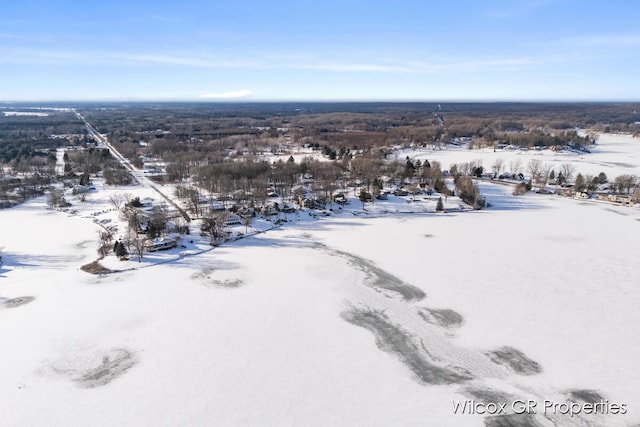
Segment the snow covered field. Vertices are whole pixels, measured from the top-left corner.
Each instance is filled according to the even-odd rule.
[[[523,151],[519,150],[494,150],[490,148],[469,150],[463,147],[458,147],[442,149],[401,150],[396,152],[399,159],[404,159],[407,155],[412,158],[431,161],[435,160],[440,162],[444,169],[448,169],[451,164],[469,162],[480,160],[485,170],[489,173],[496,159],[501,159],[505,162],[502,171],[510,171],[513,162],[519,162],[519,166],[526,175],[526,168],[529,161],[535,159],[554,168],[557,175],[562,163],[572,163],[576,165],[576,173],[596,175],[603,171],[611,178],[625,174],[640,174],[640,139],[618,134],[601,134],[598,138],[595,146],[589,148],[592,153],[588,154],[565,152],[556,152],[549,150],[538,151],[534,150]]]
[[[1,426],[195,426],[268,425],[335,426],[630,425],[640,424],[640,356],[638,266],[640,209],[534,194],[512,197],[510,187],[483,183],[482,190],[494,207],[486,211],[389,215],[372,218],[345,214],[316,221],[303,221],[190,256],[164,253],[172,262],[105,276],[88,275],[77,268],[96,258],[97,228],[88,211],[73,215],[47,210],[43,198],[0,212],[0,246],[5,264],[0,268],[0,400]],[[638,140],[614,135],[603,137],[596,153],[575,160],[579,172],[595,174],[603,170],[610,176],[639,172]],[[452,402],[472,398],[480,402],[538,401],[538,415],[517,418],[454,414]],[[541,409],[543,402],[598,401],[602,398],[628,407],[627,415],[562,415]],[[428,159],[462,162],[467,150],[448,160],[429,154]]]

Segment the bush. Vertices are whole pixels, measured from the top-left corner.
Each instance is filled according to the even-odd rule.
[[[465,177],[459,177],[455,182],[456,187],[458,191],[458,195],[461,200],[470,205],[475,209],[482,209],[485,205],[485,200],[481,195],[479,189],[473,182],[471,178]]]
[[[529,184],[522,182],[518,184],[517,184],[513,191],[512,195],[522,195],[526,193],[526,192],[530,190],[530,184]]]

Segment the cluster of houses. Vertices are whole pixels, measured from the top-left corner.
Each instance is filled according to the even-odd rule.
[[[619,204],[627,206],[633,206],[640,203],[640,196],[638,195],[624,194],[626,195],[620,194],[598,194],[597,199],[607,201],[612,203]],[[591,197],[587,194],[586,199]]]
[[[576,199],[589,200],[596,200],[611,203],[618,205],[633,207],[634,206],[640,206],[640,193],[638,192],[631,194],[624,194],[601,192],[575,191],[570,185],[569,187],[556,189],[542,188],[536,191],[537,193],[544,194],[554,194],[566,197],[571,197]]]

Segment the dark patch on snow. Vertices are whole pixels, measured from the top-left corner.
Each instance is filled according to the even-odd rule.
[[[543,427],[543,424],[540,423],[533,414],[507,414],[509,415],[492,416],[484,418],[484,425],[487,427]]]
[[[121,348],[113,348],[105,351],[101,351],[89,353],[79,352],[74,352],[67,357],[63,358],[51,365],[51,370],[58,375],[66,377],[81,387],[86,388],[95,388],[104,386],[121,376],[136,364],[137,360],[133,352],[127,349]]]
[[[209,282],[212,286],[216,287],[225,288],[237,288],[241,287],[244,283],[243,280],[239,279],[227,279],[225,280],[213,280]]]
[[[31,296],[20,296],[22,297],[18,297],[0,302],[1,304],[7,308],[13,308],[21,306],[30,303],[35,300],[35,297]]]
[[[244,283],[242,279],[217,279],[212,277],[214,269],[206,269],[195,273],[191,275],[192,279],[200,281],[203,285],[207,287],[230,288],[237,288],[241,287]]]
[[[486,353],[493,362],[500,365],[507,366],[515,372],[521,375],[534,375],[542,372],[541,366],[535,361],[526,356],[523,352],[511,347],[506,346]]]
[[[138,363],[136,356],[133,352],[124,348],[112,348],[110,349],[87,353],[81,349],[77,351],[73,351],[66,356],[48,366],[53,373],[67,378],[83,388],[92,388],[103,387],[122,375]]]
[[[95,245],[96,242],[93,240],[85,240],[87,241],[83,241],[76,244],[75,247],[79,249],[84,249],[90,244]]]
[[[456,327],[460,326],[463,322],[463,317],[458,313],[453,310],[447,309],[439,309],[419,308],[418,313],[423,319],[429,323],[444,327]]]
[[[628,216],[628,214],[623,212],[618,211],[614,209],[608,208],[603,209],[605,210],[622,216]]]
[[[424,237],[429,238],[431,238],[435,236],[432,234],[425,234]]]
[[[421,300],[426,297],[425,292],[418,288],[405,282],[391,274],[374,265],[373,262],[352,254],[336,250],[329,249],[330,253],[347,259],[351,265],[365,273],[367,284],[375,288],[394,292],[399,294],[406,300]]]
[[[460,368],[454,368],[439,366],[433,363],[426,352],[421,350],[421,346],[415,343],[413,338],[406,333],[398,326],[392,324],[384,314],[376,311],[354,309],[354,310],[342,313],[342,317],[347,321],[353,324],[367,329],[372,332],[375,337],[377,346],[382,350],[396,355],[413,373],[420,383],[438,385],[461,383],[473,379],[470,373]]]
[[[81,270],[91,274],[103,274],[112,273],[113,271],[101,265],[98,260],[97,260],[90,263],[84,265],[80,267]]]
[[[625,168],[635,168],[636,166],[632,164],[620,162],[604,162],[615,166],[617,166]]]
[[[595,390],[583,389],[573,389],[575,390],[570,390],[567,394],[569,398],[573,401],[581,401],[587,403],[598,403],[605,399],[599,392]]]
[[[122,375],[137,363],[133,353],[125,349],[112,349],[102,356],[102,360],[101,364],[91,369],[79,373],[73,380],[81,386],[87,388],[94,388],[106,385]]]

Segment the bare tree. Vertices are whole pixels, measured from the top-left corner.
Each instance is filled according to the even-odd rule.
[[[108,230],[98,230],[99,242],[99,246],[98,251],[101,257],[102,258],[108,254],[113,248],[112,244],[113,234]]]
[[[501,158],[497,158],[494,162],[492,166],[492,170],[496,176],[500,175],[501,172],[504,166],[504,160]]]
[[[229,212],[225,211],[221,211],[223,212],[216,213],[211,216],[202,219],[202,223],[201,230],[211,236],[213,241],[217,242],[224,235],[225,222],[229,215]]]
[[[624,174],[626,175],[621,175],[615,178],[614,183],[614,187],[616,187],[618,192],[622,193],[624,190],[628,194],[630,194],[632,189],[634,189],[637,185],[638,179],[636,175]]]
[[[586,187],[587,191],[595,191],[597,188],[597,178],[590,174],[585,174],[584,176],[584,180]]]
[[[77,197],[79,201],[84,202],[86,201],[86,198],[89,192],[89,188],[85,186],[78,186],[72,190],[72,193]]]
[[[186,202],[187,202],[189,207],[196,217],[200,216],[202,213],[200,207],[201,195],[197,187],[192,186],[188,186],[177,185],[175,191],[177,197]]]
[[[168,213],[167,208],[163,205],[157,205],[152,208],[150,213],[147,234],[149,238],[154,238],[159,236],[163,234],[167,226],[168,222]]]
[[[574,165],[570,163],[564,163],[560,165],[560,171],[562,174],[567,183],[571,182],[575,173],[576,169],[575,165]]]
[[[542,168],[540,176],[540,183],[542,186],[546,186],[550,177],[551,171],[552,173],[553,167],[550,165],[545,163],[542,167]]]
[[[125,195],[117,192],[110,195],[109,199],[115,210],[120,210],[125,201]]]
[[[532,183],[534,182],[538,183],[540,180],[540,176],[542,169],[542,164],[539,160],[535,159],[531,159],[528,163],[527,166],[527,170],[530,176]]]
[[[126,204],[124,209],[120,213],[121,218],[127,222],[128,229],[131,229],[137,232],[140,228],[141,220],[141,216],[140,212],[137,208],[129,206],[129,204]]]
[[[459,170],[462,174],[465,177],[470,175],[472,171],[472,166],[470,162],[464,162],[459,165]]]
[[[55,188],[54,188],[50,190],[47,200],[47,204],[52,208],[58,207],[64,204],[65,203],[64,194],[64,190]]]
[[[136,230],[129,228],[125,241],[129,246],[129,250],[135,254],[139,263],[143,257],[145,246],[145,239],[139,236]]]
[[[245,227],[245,234],[248,234],[248,227],[251,226],[252,222],[253,219],[251,215],[245,215],[243,218],[243,224]]]
[[[522,169],[522,163],[520,159],[513,159],[509,162],[510,172],[513,174],[517,174],[521,173]]]

